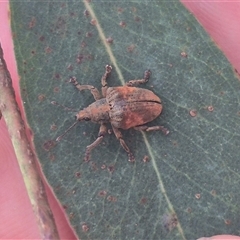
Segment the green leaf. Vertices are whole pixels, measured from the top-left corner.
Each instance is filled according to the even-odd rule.
[[[64,205],[72,225],[81,239],[191,239],[223,233],[238,234],[239,226],[239,156],[240,134],[239,98],[240,84],[234,76],[231,67],[226,59],[190,13],[178,2],[154,1],[95,1],[88,3],[76,1],[56,2],[49,1],[21,2],[11,1],[11,7],[15,49],[21,81],[22,96],[28,120],[34,134],[34,142],[45,175],[60,202]],[[150,68],[152,73],[150,80],[143,88],[152,89],[163,101],[163,111],[161,116],[148,125],[164,125],[171,133],[166,136],[161,132],[142,133],[134,130],[123,131],[124,138],[136,157],[136,163],[129,163],[127,155],[113,134],[106,136],[103,143],[93,150],[90,163],[83,162],[86,147],[97,138],[99,125],[89,122],[81,122],[73,129],[54,147],[52,141],[66,130],[74,121],[74,112],[66,111],[60,107],[52,105],[51,101],[79,110],[95,101],[88,90],[80,92],[67,82],[70,76],[76,76],[80,84],[89,84],[101,89],[101,77],[108,62],[114,67],[108,82],[110,86],[118,86],[129,80],[142,78],[144,71]],[[144,156],[148,156],[151,161],[144,163]]]

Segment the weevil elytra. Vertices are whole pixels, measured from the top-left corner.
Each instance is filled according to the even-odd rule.
[[[75,77],[71,77],[69,82],[70,82],[79,90],[90,90],[95,100],[92,104],[77,113],[76,118],[76,122],[55,140],[59,141],[72,127],[76,125],[79,120],[91,121],[100,124],[100,127],[97,139],[91,144],[86,147],[85,161],[89,160],[91,151],[100,144],[107,132],[107,123],[111,124],[114,133],[123,148],[127,153],[130,161],[134,161],[134,156],[125,142],[120,129],[126,130],[132,128],[139,130],[149,131],[162,130],[166,135],[168,132],[163,126],[157,126],[149,127],[145,124],[152,121],[162,113],[162,104],[160,98],[151,91],[150,90],[134,87],[134,85],[145,83],[149,80],[150,74],[150,70],[145,71],[143,79],[131,80],[124,86],[112,87],[108,87],[107,83],[107,79],[112,69],[111,65],[106,65],[104,74],[101,79],[102,89],[102,96],[100,93],[94,86],[88,85],[80,85],[77,81]]]

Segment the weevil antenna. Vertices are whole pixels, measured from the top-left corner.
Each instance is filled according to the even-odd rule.
[[[77,121],[73,123],[63,134],[56,138],[56,141],[59,142],[71,129],[79,122]]]

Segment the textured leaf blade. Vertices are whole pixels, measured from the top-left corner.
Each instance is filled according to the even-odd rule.
[[[237,185],[239,178],[238,150],[240,141],[239,134],[239,83],[234,77],[230,65],[194,19],[179,3],[155,2],[150,4],[144,1],[127,3],[119,1],[110,2],[93,2],[90,8],[95,17],[88,16],[84,3],[76,2],[44,3],[11,3],[12,17],[12,25],[15,36],[15,47],[21,80],[22,96],[25,103],[28,120],[34,132],[34,141],[45,175],[60,201],[65,207],[70,219],[80,238],[103,239],[135,238],[140,239],[191,239],[206,235],[223,233],[238,234],[238,207],[239,195]],[[101,85],[100,81],[106,63],[112,63],[114,69],[109,80],[109,86],[117,86],[130,79],[141,78],[145,69],[151,69],[152,75],[146,88],[151,89],[162,99],[164,108],[160,117],[149,125],[163,125],[171,131],[167,137],[160,132],[142,133],[131,130],[124,133],[124,138],[136,157],[136,164],[127,163],[127,155],[113,135],[107,136],[102,144],[93,151],[90,163],[83,163],[85,147],[96,139],[99,126],[92,123],[80,123],[56,146],[52,147],[51,142],[72,123],[74,114],[52,105],[51,100],[79,110],[93,102],[93,98],[89,92],[79,92],[66,81],[70,76],[75,75],[81,84],[90,84],[100,89]],[[145,164],[142,160],[146,154],[150,158],[150,162]],[[192,118],[190,110],[196,110],[196,116]],[[174,229],[177,217],[178,223]]]

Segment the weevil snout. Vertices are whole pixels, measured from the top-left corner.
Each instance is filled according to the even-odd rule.
[[[89,112],[88,113],[87,109],[84,109],[80,111],[76,114],[75,119],[75,120],[80,121],[84,120],[85,121],[90,121],[91,120]]]
[[[73,128],[78,122],[78,121],[85,120],[83,121],[88,121],[92,119],[87,115],[89,114],[87,110],[85,109],[84,109],[82,110],[76,114],[75,119],[75,121],[63,134],[56,138],[57,143],[58,142]]]

